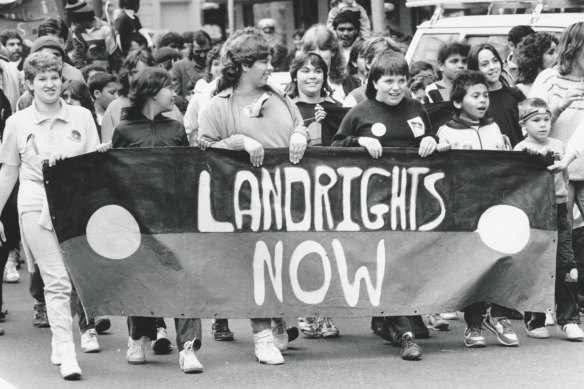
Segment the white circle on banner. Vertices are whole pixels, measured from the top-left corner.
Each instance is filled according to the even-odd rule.
[[[120,260],[127,258],[137,251],[141,242],[141,235],[139,226],[132,214],[122,207],[117,205],[108,205],[100,208],[92,214],[88,222],[86,229],[86,238],[91,248],[98,254],[109,259]]]
[[[492,249],[505,254],[516,254],[525,248],[529,241],[530,235],[530,228],[529,219],[523,210],[513,206],[505,205],[497,205],[491,207],[484,212],[481,216],[478,223],[477,230],[484,244]]]
[[[379,123],[374,123],[371,128],[372,134],[378,137],[381,137],[385,135],[387,131],[386,126],[382,123],[381,123],[377,122]]]

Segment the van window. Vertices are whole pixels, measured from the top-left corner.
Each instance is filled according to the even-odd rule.
[[[424,61],[429,62],[435,65],[437,64],[437,57],[440,47],[445,44],[450,43],[459,39],[459,34],[436,34],[432,33],[430,34],[423,34],[420,39],[412,58],[412,62],[419,61]]]
[[[508,45],[507,46],[508,40],[507,35],[467,35],[465,41],[471,46],[472,46],[484,43],[488,43],[494,46],[503,60],[507,58],[510,53]]]

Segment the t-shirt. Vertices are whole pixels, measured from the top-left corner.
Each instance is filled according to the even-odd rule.
[[[489,106],[486,114],[493,118],[499,127],[502,133],[508,137],[512,146],[514,146],[522,140],[523,136],[520,124],[519,125],[518,103],[526,97],[517,89],[513,89],[503,86],[500,90],[489,91]]]
[[[61,109],[55,116],[49,117],[39,112],[34,103],[27,108],[12,115],[7,121],[2,145],[0,149],[0,164],[19,167],[20,190],[18,196],[18,202],[19,212],[42,211],[46,200],[42,170],[42,164],[52,153],[60,153],[70,157],[94,151],[99,147],[99,138],[93,117],[90,111],[82,107],[68,105],[61,99]]]
[[[414,99],[404,98],[398,105],[391,106],[373,99],[368,99],[358,104],[349,111],[343,120],[337,133],[334,137],[332,145],[338,147],[360,147],[358,137],[370,137],[378,139],[383,147],[406,147],[417,148],[422,138],[429,135],[431,131],[431,125],[427,114],[420,102]]]
[[[554,159],[560,159],[563,157],[565,150],[564,145],[561,141],[552,138],[548,138],[545,144],[536,143],[527,138],[514,147],[513,151],[522,151],[529,147],[534,150],[540,151],[546,149],[551,150],[554,154]],[[555,185],[556,203],[559,204],[567,202],[568,190],[568,174],[567,170],[562,172],[558,172],[554,174]]]

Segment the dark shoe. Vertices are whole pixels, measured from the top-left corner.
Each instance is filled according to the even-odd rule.
[[[410,333],[405,333],[400,339],[401,349],[400,354],[403,360],[420,360],[422,357],[422,350],[414,341]]]
[[[172,346],[166,330],[166,328],[161,327],[157,329],[157,339],[151,342],[151,347],[155,354],[167,354],[172,352]]]
[[[49,328],[50,326],[48,319],[46,308],[46,305],[42,303],[38,304],[34,304],[33,326],[39,328]]]
[[[95,328],[98,334],[102,334],[106,332],[111,326],[111,322],[109,318],[105,317],[98,317],[95,321]]]
[[[290,342],[298,338],[299,334],[299,329],[296,327],[287,327],[286,330],[288,337],[288,341]]]
[[[1,326],[0,328],[0,336],[4,335],[5,332],[3,328]]]
[[[374,334],[380,336],[380,334],[383,329],[383,324],[384,318],[382,317],[372,317],[371,322],[371,329]]]
[[[216,341],[232,341],[234,338],[234,334],[230,330],[228,326],[228,320],[221,321],[217,321],[212,324],[212,333]]]

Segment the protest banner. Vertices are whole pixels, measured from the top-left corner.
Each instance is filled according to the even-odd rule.
[[[543,311],[553,308],[556,238],[554,179],[540,160],[523,153],[491,151],[451,151],[420,158],[415,149],[384,149],[383,157],[375,161],[362,149],[318,148],[308,148],[300,164],[290,164],[287,149],[267,149],[262,168],[252,168],[247,153],[222,150],[203,151],[193,148],[125,149],[84,155],[59,162],[55,167],[44,166],[45,184],[53,223],[71,275],[89,314],[179,317],[236,317],[409,315],[458,310],[474,302],[489,301],[520,310]]]

